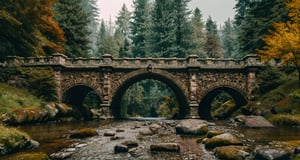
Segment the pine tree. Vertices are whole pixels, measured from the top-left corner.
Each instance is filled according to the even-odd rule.
[[[90,33],[88,29],[89,19],[89,17],[86,12],[83,8],[81,0],[59,0],[59,2],[55,7],[55,21],[56,19],[63,30],[64,30],[67,41],[65,45],[66,55],[70,57],[86,57],[88,56],[89,44],[89,37],[88,37]]]
[[[188,2],[190,2],[190,0],[174,0],[174,5],[173,3],[174,9],[174,24],[176,37],[176,50],[177,54],[176,57],[185,57],[189,54],[187,52],[189,51],[192,46],[190,42],[192,30],[191,26],[188,20],[188,16],[190,15],[190,12],[187,6]]]
[[[122,8],[117,17],[116,24],[116,29],[115,33],[117,38],[119,38],[120,42],[120,46],[119,55],[121,57],[132,57],[131,51],[130,40],[129,38],[130,34],[130,24],[131,14],[125,4],[123,4]]]
[[[218,35],[218,31],[217,27],[216,22],[214,22],[210,16],[209,16],[206,22],[206,37],[205,50],[208,57],[213,58],[222,58],[223,56],[221,52],[221,47],[220,40]]]
[[[192,30],[191,41],[192,45],[190,53],[194,55],[197,55],[202,58],[207,57],[204,50],[205,40],[204,23],[202,20],[202,16],[201,12],[197,7],[194,11],[191,21]]]
[[[151,5],[148,0],[134,0],[133,3],[134,5],[133,20],[131,23],[131,31],[132,37],[131,35],[132,43],[132,47],[133,57],[148,57],[149,51],[149,39],[151,27],[151,17],[150,13],[151,9]]]
[[[111,19],[107,25],[103,19],[102,19],[100,27],[97,38],[97,42],[98,50],[96,53],[96,56],[99,57],[103,55],[104,54],[110,54],[114,57],[119,57],[119,47],[120,49],[118,42],[115,37],[114,30]]]
[[[236,6],[237,12],[236,21],[236,25],[237,23],[239,29],[238,34],[238,40],[240,49],[239,50],[240,54],[239,57],[242,57],[246,55],[255,53],[257,49],[261,49],[265,44],[262,39],[265,35],[269,34],[269,30],[272,29],[272,23],[275,22],[283,21],[287,20],[287,10],[284,5],[288,0],[275,0],[271,1],[265,0],[260,1],[244,1],[248,3],[243,3],[240,0],[241,6]]]
[[[224,58],[230,58],[237,54],[236,41],[236,35],[233,24],[234,25],[232,20],[228,19],[229,20],[225,21],[224,25],[221,31],[222,32],[221,37],[224,54]]]
[[[97,0],[82,0],[83,9],[84,9],[88,16],[89,22],[87,25],[88,31],[91,33],[88,35],[89,39],[89,46],[91,54],[91,56],[97,55],[98,50],[97,43],[97,36],[99,25],[100,10],[97,4]]]

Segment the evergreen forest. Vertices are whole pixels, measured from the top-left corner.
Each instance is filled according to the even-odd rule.
[[[174,57],[184,58],[190,55],[196,55],[200,58],[235,58],[240,59],[249,54],[256,54],[261,57],[263,61],[267,62],[273,59],[293,69],[299,76],[300,68],[300,0],[236,0],[235,11],[236,15],[233,19],[229,19],[220,26],[210,17],[203,19],[202,11],[198,8],[191,10],[188,6],[190,0],[133,0],[133,12],[124,4],[120,9],[115,21],[103,19],[96,0],[0,0],[0,62],[4,62],[7,56],[20,56],[24,57],[49,56],[54,53],[61,53],[73,58],[80,57],[100,57],[105,54],[110,54],[115,58],[156,57],[170,58]],[[150,79],[145,79],[130,86],[122,98],[122,117],[174,117],[178,111],[178,103],[172,90],[162,82]],[[220,106],[233,99],[228,93],[223,92],[216,96],[211,107],[216,110]],[[91,92],[85,99],[86,104],[95,108],[101,103],[96,97],[95,93]],[[270,80],[276,81],[271,77],[277,76],[274,72],[267,74],[272,78],[265,80],[262,84]],[[267,87],[274,88],[273,83]]]

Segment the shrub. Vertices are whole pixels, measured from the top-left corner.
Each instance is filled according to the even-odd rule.
[[[43,99],[46,101],[56,101],[57,97],[56,96],[56,82],[54,76],[54,71],[50,68],[22,68],[20,69],[22,74],[27,80],[27,84],[26,88],[31,92],[38,97]]]

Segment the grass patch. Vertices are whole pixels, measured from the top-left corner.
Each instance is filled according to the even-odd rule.
[[[278,126],[284,126],[282,125],[286,126],[288,125],[289,126],[300,126],[300,114],[295,115],[287,114],[275,114],[277,115],[273,115],[268,118],[271,122],[272,123]]]
[[[0,96],[0,114],[2,114],[16,108],[38,107],[42,106],[45,102],[37,97],[32,95],[30,92],[25,89],[18,88],[7,85],[3,83],[0,83],[0,91],[1,89]]]

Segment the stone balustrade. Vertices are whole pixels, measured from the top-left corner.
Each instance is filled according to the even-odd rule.
[[[69,68],[95,68],[102,67],[125,68],[146,68],[150,63],[153,68],[164,68],[168,69],[177,68],[190,68],[217,69],[238,69],[248,67],[255,67],[263,65],[260,60],[257,56],[251,55],[247,56],[242,59],[225,59],[203,58],[199,58],[195,55],[191,55],[186,58],[114,58],[108,54],[103,55],[101,58],[69,58],[62,54],[56,53],[51,56],[47,57],[30,57],[26,58],[22,57],[8,57],[7,65],[12,65],[17,65],[16,64],[24,66],[63,66]]]

